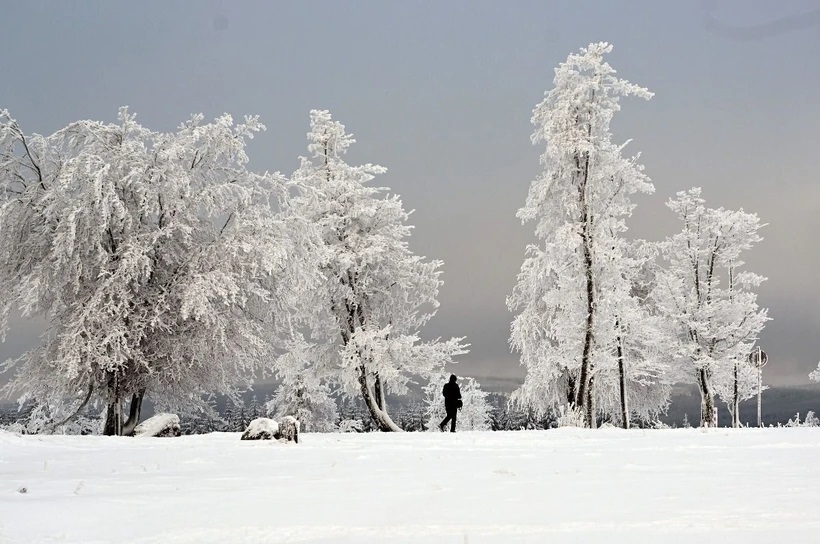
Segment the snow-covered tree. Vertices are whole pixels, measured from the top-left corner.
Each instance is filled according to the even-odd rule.
[[[667,267],[659,272],[653,296],[663,316],[677,328],[677,346],[670,344],[670,348],[686,363],[701,392],[701,425],[707,427],[718,426],[715,394],[721,390],[725,396],[732,386],[735,362],[745,361],[767,320],[767,310],[758,308],[757,295],[752,291],[766,278],[747,271],[739,271],[743,264],[740,257],[762,239],[758,234],[761,224],[757,215],[745,212],[706,207],[699,187],[679,193],[666,204],[683,223],[683,230],[667,239],[662,245],[662,253]]]
[[[306,346],[297,346],[292,348],[277,361],[278,376],[282,381],[273,398],[266,406],[268,414],[277,420],[287,415],[294,416],[300,423],[301,430],[308,432],[331,432],[337,428],[339,417],[336,402],[331,395],[330,387],[311,366],[311,350]]]
[[[742,360],[734,360],[727,364],[713,367],[713,376],[712,380],[715,396],[725,404],[732,419],[732,427],[737,428],[741,426],[739,415],[739,403],[756,396],[758,392],[758,370],[749,363],[747,359]],[[762,390],[766,390],[768,386],[763,386]]]
[[[137,123],[134,116],[122,107],[117,124],[88,121],[75,122],[49,136],[26,135],[6,111],[0,112],[0,254],[0,292],[4,293],[0,315],[4,331],[10,309],[19,309],[25,318],[42,317],[49,324],[42,345],[5,365],[16,373],[7,389],[44,405],[65,407],[66,399],[76,398],[106,407],[105,434],[129,434],[137,424],[145,395],[168,405],[200,404],[202,394],[211,391],[231,394],[250,383],[254,371],[271,355],[280,333],[288,333],[287,312],[314,283],[315,266],[306,264],[311,256],[308,223],[285,211],[288,195],[283,177],[247,171],[246,141],[265,127],[253,116],[238,124],[227,114],[208,124],[198,114],[171,133],[153,132]],[[130,401],[126,420],[122,408]]]
[[[600,314],[614,316],[614,327],[599,332],[596,342],[602,348],[600,360],[596,361],[593,376],[595,380],[595,400],[598,412],[628,429],[633,418],[646,422],[654,421],[668,406],[673,385],[681,377],[674,371],[673,360],[668,353],[668,343],[672,330],[652,305],[650,296],[655,280],[656,245],[640,240],[613,248],[611,267],[608,274],[602,275],[603,296],[599,299],[601,304],[614,305],[601,308]]]
[[[517,402],[540,413],[563,404],[582,413],[587,426],[595,425],[598,377],[605,378],[604,365],[612,366],[617,360],[614,348],[618,330],[631,327],[621,309],[630,295],[629,279],[622,266],[626,251],[622,236],[633,207],[630,198],[634,193],[649,193],[654,190],[636,157],[622,157],[623,146],[612,142],[609,123],[620,107],[619,98],[631,95],[649,99],[652,93],[615,76],[615,70],[603,58],[613,48],[607,43],[594,43],[572,55],[555,70],[554,87],[533,111],[533,144],[547,144],[540,160],[544,171],[532,182],[525,206],[516,214],[523,222],[535,221],[540,245],[530,245],[515,287],[507,302],[510,310],[517,314],[513,321],[510,343],[521,355],[521,363],[528,369],[524,384],[514,397]]]
[[[428,261],[410,251],[407,240],[412,228],[407,223],[409,213],[404,210],[398,196],[384,194],[387,189],[366,185],[386,169],[375,165],[349,166],[343,157],[354,140],[341,124],[332,120],[329,112],[313,110],[310,115],[312,130],[308,133],[310,158],[303,158],[292,179],[305,189],[293,202],[296,213],[318,224],[324,245],[322,270],[324,287],[315,291],[315,297],[304,301],[305,307],[318,310],[307,317],[306,323],[316,347],[310,371],[338,382],[345,393],[361,395],[374,422],[382,431],[400,431],[388,414],[384,396],[387,391],[402,395],[413,376],[428,376],[465,350],[461,339],[421,342],[418,330],[436,313],[441,261]]]
[[[809,377],[811,380],[820,382],[820,362],[818,362],[818,365],[816,369],[812,371],[809,375]]]
[[[491,423],[492,407],[488,400],[488,393],[481,390],[479,383],[472,377],[461,377],[459,385],[463,406],[458,412],[456,422],[456,431],[485,431],[491,429]],[[449,381],[449,374],[435,375],[424,388],[426,411],[426,427],[428,431],[439,431],[438,425],[447,417],[442,392],[444,385]]]

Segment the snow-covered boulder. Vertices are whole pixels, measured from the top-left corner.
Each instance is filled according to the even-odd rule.
[[[134,430],[134,436],[141,437],[177,437],[181,435],[179,415],[166,413],[161,413],[155,415],[136,426]]]
[[[292,441],[298,443],[299,428],[300,426],[299,422],[294,416],[284,416],[280,425],[278,440],[286,442]]]
[[[293,442],[298,443],[299,423],[297,419],[292,416],[283,416],[281,423],[277,423],[275,420],[267,418],[258,418],[251,421],[241,437],[242,440],[277,440],[281,442]]]
[[[274,420],[267,418],[258,418],[251,421],[241,437],[241,440],[270,440],[278,438],[279,432],[279,424]]]

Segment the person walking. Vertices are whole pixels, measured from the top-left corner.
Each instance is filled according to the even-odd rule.
[[[457,412],[462,405],[460,389],[457,383],[457,376],[453,374],[449,377],[449,382],[445,384],[442,391],[445,401],[446,418],[440,423],[439,428],[444,433],[447,422],[451,422],[450,432],[455,432],[456,428]]]

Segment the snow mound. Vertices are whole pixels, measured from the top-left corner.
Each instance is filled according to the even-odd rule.
[[[279,424],[274,420],[267,418],[258,418],[251,421],[241,437],[241,440],[269,440],[278,438],[279,432]]]
[[[134,435],[138,437],[177,437],[181,435],[179,418],[176,414],[160,413],[146,420],[138,425],[134,431]]]
[[[21,433],[17,432],[13,432],[8,430],[0,429],[0,444],[6,443],[4,444],[21,443],[22,441],[22,437]]]

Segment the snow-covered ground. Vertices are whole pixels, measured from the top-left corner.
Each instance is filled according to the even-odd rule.
[[[785,429],[624,431],[615,429],[443,434],[303,434],[299,444],[240,441],[238,432],[174,438],[122,438],[63,436],[21,436],[0,432],[0,543],[175,543],[353,542],[532,543],[741,542],[817,543],[820,538],[820,429]]]

